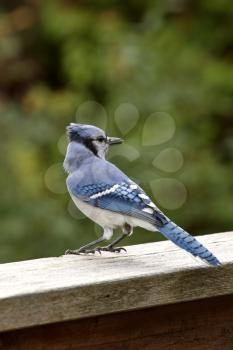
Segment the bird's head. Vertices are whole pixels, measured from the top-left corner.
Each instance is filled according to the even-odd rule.
[[[97,127],[91,125],[79,124],[71,123],[67,128],[68,136],[70,142],[77,142],[82,144],[91,151],[97,156],[104,159],[110,145],[119,144],[124,141],[120,138],[107,136],[105,132],[101,129]]]

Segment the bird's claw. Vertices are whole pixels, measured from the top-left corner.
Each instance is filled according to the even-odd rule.
[[[113,251],[120,253],[122,251],[126,253],[127,253],[127,250],[123,247],[118,247],[120,248],[115,248],[115,250]]]
[[[77,250],[73,250],[70,249],[66,250],[64,254],[67,255],[74,255],[72,254],[76,255],[79,254]]]
[[[65,251],[65,255],[80,255],[84,254],[82,255],[89,254],[95,254],[95,252],[98,252],[100,255],[101,253],[98,249],[94,248],[95,249],[85,249],[71,250],[69,249]]]
[[[104,251],[116,253],[120,253],[122,251],[126,252],[128,251],[124,248],[122,247],[118,247],[116,248],[109,246],[105,246],[107,247],[99,247],[95,249],[98,250],[99,253],[101,253],[101,251]]]
[[[100,254],[101,256],[101,252],[104,251],[116,253],[120,253],[122,251],[127,252],[127,250],[125,248],[121,247],[116,247],[116,248],[109,246],[105,246],[107,247],[98,247],[91,249],[83,249],[81,248],[77,250],[73,250],[69,249],[65,251],[65,255],[80,255],[91,254],[95,254],[96,252]]]

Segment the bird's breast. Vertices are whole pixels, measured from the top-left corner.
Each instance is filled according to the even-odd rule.
[[[138,226],[150,231],[157,231],[155,226],[143,220],[130,216],[108,210],[95,207],[79,199],[71,194],[71,196],[75,204],[82,213],[96,223],[104,228],[108,227],[109,228],[114,229],[118,227],[123,227],[126,223],[133,227],[137,227]]]
[[[115,228],[120,226],[121,227],[125,224],[126,220],[124,215],[107,210],[96,207],[93,206],[83,201],[72,195],[71,196],[75,204],[82,213],[93,221],[99,225],[103,227]]]

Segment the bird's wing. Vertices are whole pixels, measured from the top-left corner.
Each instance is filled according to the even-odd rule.
[[[148,222],[159,227],[163,225],[166,221],[166,217],[162,214],[156,206],[139,186],[129,180],[113,184],[100,183],[96,184],[89,184],[84,186],[80,186],[76,183],[69,182],[68,187],[72,195],[75,196],[81,200],[86,202],[94,207],[96,207],[131,216]]]
[[[162,234],[173,242],[178,246],[184,249],[194,255],[199,257],[208,263],[215,266],[220,264],[219,260],[204,246],[196,239],[174,223],[159,210],[141,188],[133,182],[116,168],[108,167],[109,172],[103,171],[100,177],[95,171],[91,175],[92,177],[90,182],[90,174],[81,172],[68,177],[67,181],[67,185],[70,193],[81,200],[86,202],[93,206],[119,213],[143,220],[155,226]]]

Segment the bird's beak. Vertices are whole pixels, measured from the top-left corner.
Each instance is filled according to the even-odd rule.
[[[117,144],[121,144],[123,141],[123,139],[115,137],[107,137],[107,141],[109,145]]]

